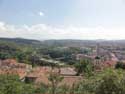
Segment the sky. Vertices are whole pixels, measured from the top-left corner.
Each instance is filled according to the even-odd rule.
[[[15,37],[41,40],[52,39],[91,39],[101,39],[114,40],[125,39],[125,0],[0,0],[0,37],[4,37],[15,38]]]

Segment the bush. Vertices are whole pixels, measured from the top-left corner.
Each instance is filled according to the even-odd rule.
[[[121,62],[117,62],[117,64],[115,66],[116,69],[122,68],[120,69],[125,69],[125,63]]]
[[[91,76],[93,74],[94,70],[94,66],[90,59],[84,59],[82,60],[78,63],[75,64],[76,72],[77,70],[77,75],[84,74],[86,76]]]
[[[26,84],[20,81],[18,76],[16,75],[12,75],[8,74],[10,75],[0,75],[0,94],[34,94],[34,89],[32,85]]]

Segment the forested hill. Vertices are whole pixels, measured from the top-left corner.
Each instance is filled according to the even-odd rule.
[[[96,40],[82,40],[68,39],[64,39],[60,40],[45,40],[43,43],[47,45],[56,45],[59,46],[57,45],[62,46],[77,47],[86,46],[95,45],[96,44]]]
[[[97,46],[95,45],[100,44],[102,46],[125,46],[125,40],[82,40],[68,39],[64,39],[60,40],[46,40],[42,42],[47,45],[63,46],[77,47],[90,46]]]
[[[0,44],[1,42],[12,43],[24,45],[31,45],[36,47],[45,46],[65,46],[76,47],[91,46],[96,46],[98,42],[100,45],[107,46],[116,46],[118,45],[125,46],[125,40],[107,40],[109,41],[105,40],[79,40],[69,39],[55,40],[43,40],[45,41],[40,40],[42,41],[38,40],[29,39],[19,38],[0,38]]]
[[[96,41],[94,40],[80,40],[68,39],[54,40],[55,39],[50,40],[46,40],[42,41],[30,39],[18,38],[0,38],[0,41],[13,42],[19,44],[35,44],[33,43],[42,44],[53,45],[57,44],[64,45],[72,45],[72,44],[76,45],[80,44],[78,45],[83,44],[95,44]]]
[[[30,39],[18,38],[0,38],[0,44],[1,42],[12,43],[24,45],[30,45],[39,47],[40,46],[72,46],[70,47],[74,46],[72,47],[76,46],[74,47],[78,46],[78,47],[82,46],[95,45],[96,43],[96,41],[95,40],[91,41],[93,40],[71,40],[67,39],[61,40],[46,40],[42,41]]]
[[[0,38],[0,41],[9,42],[13,42],[19,44],[40,44],[41,42],[37,40],[28,39],[18,38]]]

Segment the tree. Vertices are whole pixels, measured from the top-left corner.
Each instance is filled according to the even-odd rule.
[[[125,63],[121,62],[117,62],[117,64],[115,66],[116,69],[125,69]]]
[[[94,73],[96,74],[88,78],[85,78],[74,86],[73,85],[71,94],[125,94],[125,77],[124,79],[125,72],[122,70],[116,70],[109,68],[111,69],[108,69],[104,70],[99,73]]]
[[[121,84],[116,76],[112,75],[110,76],[105,76],[102,80],[104,81],[102,82],[101,83],[97,89],[96,94],[120,94],[125,94],[125,92],[123,93],[122,93],[123,91],[124,90],[120,87],[121,85]]]
[[[57,89],[59,84],[63,79],[64,78],[57,73],[55,73],[51,72],[48,78],[49,82],[50,80],[51,86],[52,94],[56,94],[56,89]]]
[[[49,86],[43,83],[42,82],[38,88],[36,88],[35,93],[38,94],[47,94],[48,90],[49,90]]]
[[[7,53],[3,52],[0,52],[0,59],[5,60],[3,59],[11,58],[11,55]]]
[[[26,84],[20,81],[18,76],[16,75],[12,75],[8,74],[6,75],[0,75],[0,94],[34,94],[34,89],[32,85]]]
[[[121,70],[109,70],[108,72],[108,69],[106,73],[105,71],[104,77],[103,75],[102,79],[100,79],[100,82],[96,89],[95,94],[125,94],[125,84],[124,86],[125,82],[124,77],[124,72]]]
[[[56,92],[57,90],[57,94],[69,94],[69,86],[68,86],[64,84],[65,85],[61,85],[57,88]]]
[[[91,61],[92,60],[86,59],[81,60],[78,64],[77,62],[75,65],[76,71],[77,71],[77,75],[80,75],[82,72],[84,75],[88,75],[88,76],[92,75],[93,70],[94,72],[94,67]]]

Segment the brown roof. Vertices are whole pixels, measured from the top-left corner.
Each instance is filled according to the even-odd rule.
[[[27,66],[30,66],[28,64],[20,63],[19,63],[14,59],[8,59],[4,60],[1,60],[0,63],[0,74],[15,74],[19,75],[20,78],[24,78],[26,76],[27,72]]]
[[[103,63],[105,67],[113,67],[116,63],[117,62],[111,61],[107,61]]]
[[[74,71],[74,69],[69,67],[67,68],[61,68],[60,70],[60,74],[63,75],[73,75],[71,76],[76,75],[76,71]]]
[[[37,67],[33,69],[31,73],[30,73],[25,77],[37,77],[36,81],[35,82],[35,83],[39,83],[44,82],[42,83],[48,84],[49,80],[48,82],[48,72],[52,69],[49,67]]]
[[[5,63],[12,64],[14,64],[18,62],[14,59],[7,59],[2,61]]]
[[[51,71],[51,67],[38,67],[34,68],[32,72],[27,75],[29,77],[37,77],[36,81],[34,82],[38,84],[42,82],[45,84],[48,84],[49,82],[48,78],[49,74],[52,70]],[[70,85],[71,87],[72,84],[77,82],[80,81],[81,77],[79,76],[74,76],[76,74],[76,73],[73,68],[68,68],[70,67],[66,68],[61,68],[61,76],[62,74],[64,78],[62,82],[60,83],[63,84]],[[57,68],[55,68],[53,72],[59,72],[57,70],[59,69]],[[72,76],[70,75],[74,75]]]
[[[24,69],[0,69],[0,74],[11,74],[18,75],[20,78],[21,79],[25,77],[27,73],[26,72]]]
[[[1,60],[0,63],[0,67],[5,67],[18,68],[25,68],[30,65],[22,63],[18,63],[15,59],[7,59],[5,60]]]
[[[82,79],[82,77],[80,76],[64,76],[64,78],[62,82],[59,84],[65,84],[69,86],[73,86],[72,85],[77,83],[81,81]]]

